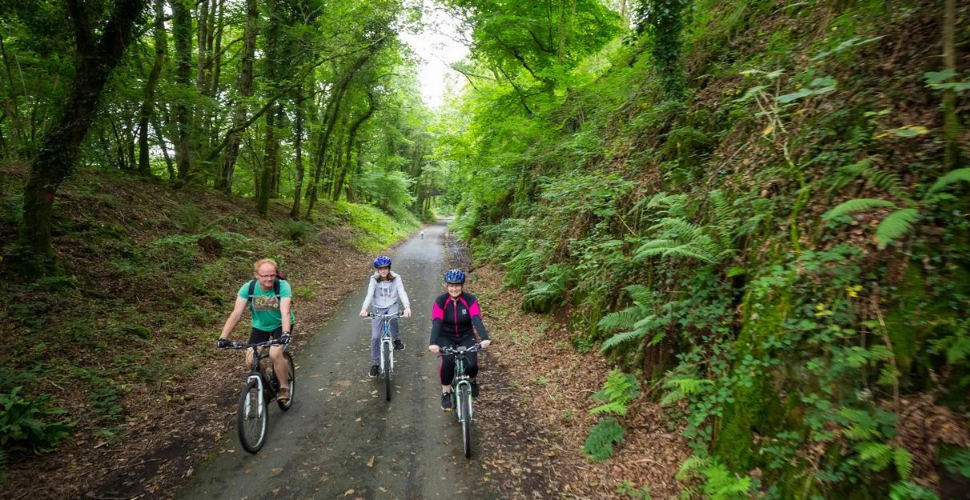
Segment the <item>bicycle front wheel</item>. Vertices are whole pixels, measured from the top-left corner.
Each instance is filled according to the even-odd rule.
[[[285,402],[277,400],[278,405],[281,410],[286,411],[292,407],[295,393],[295,364],[290,353],[285,351],[283,355],[287,362],[287,376],[289,392],[289,399]]]
[[[387,342],[382,342],[382,355],[383,373],[385,389],[385,395],[386,401],[390,401],[392,397],[391,393],[392,389],[391,382],[391,358],[392,354],[391,351],[393,348],[391,344]]]
[[[459,388],[458,401],[461,406],[460,410],[464,450],[464,454],[466,458],[470,458],[472,450],[472,440],[471,396],[469,387],[463,384]]]
[[[267,428],[268,410],[265,406],[260,404],[260,387],[255,381],[250,381],[240,395],[237,411],[237,423],[239,439],[242,446],[247,452],[254,454],[258,452],[265,442]]]

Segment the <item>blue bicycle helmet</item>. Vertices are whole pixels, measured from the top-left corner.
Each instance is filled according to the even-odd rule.
[[[373,264],[374,268],[388,267],[389,269],[391,266],[391,259],[386,256],[380,256],[375,259]]]
[[[465,273],[459,269],[451,269],[445,273],[444,278],[445,282],[449,284],[463,284],[465,281]]]

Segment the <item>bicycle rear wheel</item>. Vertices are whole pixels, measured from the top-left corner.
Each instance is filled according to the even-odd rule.
[[[385,389],[385,395],[386,401],[390,401],[392,397],[391,393],[392,389],[391,382],[391,349],[393,349],[392,345],[386,342],[382,342],[382,347],[383,369],[384,373],[383,373]]]
[[[287,362],[287,376],[289,392],[289,399],[285,402],[277,400],[278,405],[281,410],[286,411],[292,407],[294,395],[295,395],[295,365],[291,355],[289,352],[284,352],[283,355]]]
[[[258,452],[265,442],[267,428],[268,410],[265,406],[260,404],[260,390],[258,384],[254,381],[250,381],[240,395],[237,411],[237,424],[239,440],[243,448],[248,452],[254,454]]]
[[[459,387],[458,401],[460,405],[462,431],[464,450],[464,454],[466,458],[470,458],[472,450],[472,436],[471,399],[470,388],[462,383]]]

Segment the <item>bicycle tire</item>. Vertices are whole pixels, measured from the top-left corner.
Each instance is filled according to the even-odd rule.
[[[244,450],[252,454],[257,453],[265,443],[268,417],[268,408],[259,404],[259,385],[254,381],[250,381],[241,393],[237,410],[237,427],[239,440]]]
[[[471,457],[472,449],[472,436],[471,399],[470,390],[467,386],[463,385],[459,387],[459,394],[458,399],[461,406],[461,418],[463,441],[464,454],[466,459]]]
[[[385,389],[385,397],[386,401],[390,402],[392,397],[391,390],[392,392],[391,375],[391,355],[390,350],[394,348],[389,344],[385,342],[382,342],[382,352],[384,372],[383,374]]]
[[[277,404],[282,411],[287,411],[292,407],[295,393],[295,365],[291,355],[289,352],[284,352],[283,355],[287,362],[288,367],[287,372],[289,392],[290,396],[288,400],[284,402],[277,400]]]

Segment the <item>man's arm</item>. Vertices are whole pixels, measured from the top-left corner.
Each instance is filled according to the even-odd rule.
[[[244,311],[248,304],[248,299],[238,296],[233,310],[226,322],[223,328],[220,338],[227,339],[229,335],[238,323]]]

